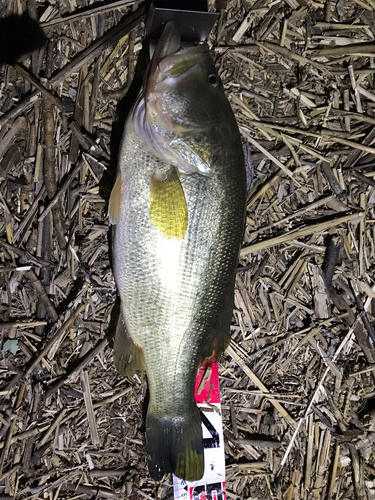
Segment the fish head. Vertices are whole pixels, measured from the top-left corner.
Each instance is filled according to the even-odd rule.
[[[208,175],[212,172],[214,159],[209,138],[212,130],[225,125],[229,104],[225,95],[222,84],[211,57],[207,43],[183,49],[180,48],[180,37],[178,25],[169,21],[160,39],[149,67],[144,87],[144,100],[145,104],[144,119],[154,146],[183,173],[200,173]]]

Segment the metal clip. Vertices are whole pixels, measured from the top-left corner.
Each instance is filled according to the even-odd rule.
[[[186,47],[206,41],[210,32],[219,16],[219,13],[208,12],[207,4],[207,0],[190,0],[185,2],[176,0],[154,0],[150,7],[146,24],[146,32],[149,42],[150,58],[155,48],[157,40],[159,39],[165,25],[168,21],[173,20],[179,24],[181,33],[182,47]],[[187,3],[189,8],[185,8]],[[181,5],[185,4],[185,7]]]

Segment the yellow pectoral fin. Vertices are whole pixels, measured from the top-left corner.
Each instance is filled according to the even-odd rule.
[[[151,179],[149,216],[152,223],[158,230],[161,234],[167,238],[172,238],[183,239],[186,233],[188,222],[188,211],[185,197],[183,189],[175,168],[173,166],[166,176],[161,180],[154,174]]]
[[[108,211],[109,219],[110,223],[113,225],[117,224],[120,214],[121,208],[121,204],[123,188],[123,183],[120,172],[118,172],[115,183],[112,190],[109,201]]]

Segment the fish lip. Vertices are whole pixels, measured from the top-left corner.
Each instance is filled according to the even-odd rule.
[[[208,43],[204,42],[199,44],[188,47],[182,47],[176,52],[167,56],[166,57],[184,54],[193,53],[209,53],[209,48]]]
[[[159,63],[166,57],[180,50],[181,46],[181,40],[179,27],[176,21],[169,21],[166,25],[160,38],[152,58],[150,62],[146,73],[143,87],[145,96],[147,96],[155,83],[156,76]]]
[[[180,56],[191,54],[199,54],[202,56],[197,59],[195,63],[182,74],[177,77],[178,79],[182,80],[187,73],[191,74],[193,69],[200,63],[209,52],[209,48],[206,42],[198,45],[186,48],[181,48],[176,51],[168,53],[162,57],[158,57],[154,55],[146,75],[144,87],[144,94],[146,101],[155,90],[158,84],[165,81],[167,79],[172,77],[167,72],[168,61],[172,62]],[[161,74],[164,78],[158,78]]]

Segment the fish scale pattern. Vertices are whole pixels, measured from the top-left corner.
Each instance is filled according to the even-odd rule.
[[[214,174],[208,178],[199,174],[180,176],[188,208],[188,226],[185,238],[180,241],[165,238],[151,224],[149,218],[149,202],[150,180],[158,160],[146,150],[141,140],[129,137],[121,159],[124,190],[120,219],[115,230],[114,254],[119,257],[115,264],[116,279],[121,297],[126,324],[131,336],[144,349],[150,388],[151,404],[158,408],[158,412],[180,413],[179,405],[185,406],[194,383],[195,371],[205,344],[211,342],[226,305],[232,306],[233,282],[243,224],[243,203],[245,184],[241,167],[241,158],[222,153],[221,158],[234,164],[216,164]],[[229,330],[229,323],[222,328]]]
[[[169,57],[168,44],[175,39],[174,27],[168,24],[153,57],[144,98],[139,97],[128,120],[120,152],[119,172],[122,186],[119,215],[114,232],[114,272],[121,300],[123,318],[127,332],[144,354],[150,397],[146,421],[146,442],[150,457],[149,468],[153,477],[158,478],[167,471],[189,480],[199,479],[203,473],[203,449],[200,416],[194,400],[194,383],[198,364],[224,348],[224,337],[229,334],[233,305],[235,274],[244,225],[246,193],[246,177],[243,150],[237,125],[222,86],[209,83],[215,69],[207,49],[200,47],[196,55],[175,53]],[[124,351],[115,353],[115,357],[127,360],[126,342],[115,343]],[[158,67],[158,57],[164,57]],[[167,68],[165,76],[160,67]]]

